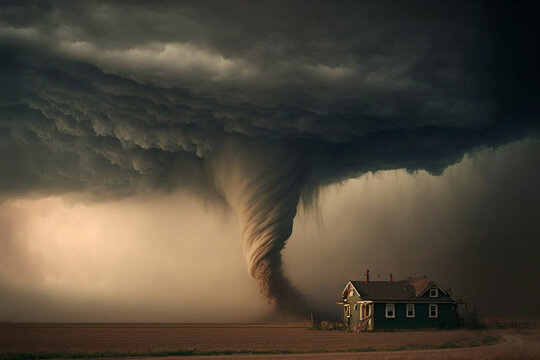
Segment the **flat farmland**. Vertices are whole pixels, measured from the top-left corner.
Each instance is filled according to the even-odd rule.
[[[409,331],[365,333],[355,333],[340,331],[330,331],[310,330],[307,324],[284,325],[153,325],[145,324],[135,325],[113,324],[1,324],[0,329],[0,358],[63,357],[136,356],[146,355],[150,356],[191,354],[266,353],[299,353],[361,351],[439,349],[460,347],[481,346],[497,343],[505,339],[501,335],[505,330],[487,330],[477,331],[465,330]]]

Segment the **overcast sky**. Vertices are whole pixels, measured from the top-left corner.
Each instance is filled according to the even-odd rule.
[[[361,280],[366,267],[383,279],[427,275],[479,306],[486,315],[540,315],[540,309],[530,294],[538,295],[538,236],[540,145],[538,139],[539,75],[536,15],[539,5],[472,2],[437,4],[426,2],[203,2],[27,2],[5,3],[0,9],[0,284],[3,296],[0,319],[34,321],[257,321],[272,318],[273,308],[291,314],[305,307],[329,311],[347,279]],[[221,295],[219,305],[212,303],[213,291]],[[521,304],[508,308],[506,300]]]

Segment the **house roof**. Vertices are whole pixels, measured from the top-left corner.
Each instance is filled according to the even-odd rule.
[[[406,280],[404,280],[414,287],[415,292],[415,296],[419,296],[421,294],[433,283],[435,283],[433,281],[425,277],[420,277],[422,278],[409,278]]]
[[[383,300],[398,301],[422,300],[418,297],[422,294],[435,283],[427,278],[423,277],[421,278],[409,278],[405,280],[392,282],[388,281],[372,281],[368,282],[364,281],[350,281],[363,300],[375,300],[379,301]],[[437,284],[437,287],[443,292],[437,300],[447,300],[451,299],[444,289],[440,288]],[[434,301],[434,299],[425,299],[430,301]]]

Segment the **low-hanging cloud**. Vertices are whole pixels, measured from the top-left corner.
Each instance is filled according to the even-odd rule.
[[[393,6],[391,10],[373,3],[275,5],[239,3],[239,7],[222,4],[131,4],[109,3],[60,5],[53,3],[10,4],[0,9],[0,79],[1,83],[0,134],[1,198],[30,193],[47,194],[80,192],[92,197],[121,197],[145,191],[191,190],[205,199],[231,206],[239,214],[249,271],[259,281],[262,292],[281,310],[294,311],[294,300],[299,296],[283,275],[280,252],[289,237],[299,200],[311,201],[319,187],[376,170],[404,168],[410,171],[424,169],[436,175],[471,151],[485,147],[492,147],[537,134],[537,74],[530,59],[535,47],[524,48],[531,38],[529,9],[516,5],[506,33],[502,34],[498,22],[507,9],[506,5],[485,9],[481,4]]]

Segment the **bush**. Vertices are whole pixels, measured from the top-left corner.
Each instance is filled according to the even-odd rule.
[[[320,330],[339,330],[341,331],[348,330],[348,328],[346,324],[342,322],[334,322],[322,320],[320,323],[315,329]]]
[[[464,312],[463,317],[463,325],[465,328],[472,329],[482,329],[486,328],[486,326],[484,322],[481,318],[478,312],[478,309],[474,304],[470,310],[468,309]]]

